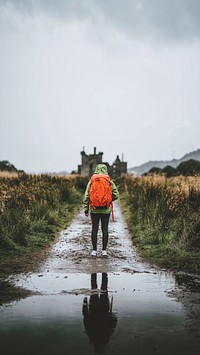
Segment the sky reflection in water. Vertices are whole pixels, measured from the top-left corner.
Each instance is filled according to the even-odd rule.
[[[16,284],[39,292],[41,295],[36,295],[0,308],[0,348],[1,354],[69,354],[84,353],[91,354],[101,352],[108,354],[152,354],[156,352],[164,354],[178,354],[185,350],[190,349],[190,354],[198,354],[193,341],[194,348],[191,353],[191,334],[188,334],[185,328],[185,315],[182,305],[176,301],[174,297],[169,297],[168,292],[174,288],[175,282],[173,278],[166,274],[141,273],[131,274],[121,273],[113,274],[57,274],[48,273],[41,275],[32,275],[18,278]]]

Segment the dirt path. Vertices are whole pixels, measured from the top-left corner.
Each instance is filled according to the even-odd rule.
[[[154,355],[155,353],[165,355],[199,354],[200,342],[199,332],[200,328],[200,278],[194,275],[187,275],[183,273],[171,273],[164,270],[154,268],[140,260],[132,245],[126,224],[120,210],[119,205],[115,202],[115,222],[110,222],[109,227],[108,257],[101,257],[101,231],[98,237],[98,257],[91,257],[91,220],[85,217],[82,209],[67,229],[62,232],[59,239],[52,249],[43,265],[35,272],[27,272],[9,277],[15,287],[20,287],[27,293],[14,297],[9,298],[9,307],[2,304],[0,322],[0,352],[7,355],[20,354],[37,354],[62,355],[66,353],[70,355],[82,353],[91,355],[103,349],[103,353],[120,355],[125,354],[130,355],[134,353],[140,355]],[[103,328],[105,337],[101,337]]]
[[[109,221],[109,240],[107,249],[108,253],[108,257],[101,257],[102,244],[101,231],[99,228],[98,238],[97,257],[91,257],[91,219],[84,216],[82,209],[72,222],[70,226],[62,232],[58,242],[54,245],[50,254],[40,270],[43,276],[51,273],[56,275],[73,274],[78,273],[82,274],[105,273],[123,273],[124,277],[127,274],[140,274],[141,276],[147,274],[155,275],[155,279],[151,279],[152,287],[156,288],[159,281],[160,275],[164,275],[175,280],[175,284],[173,290],[168,293],[174,297],[183,304],[186,312],[190,321],[190,327],[196,331],[200,328],[199,320],[200,318],[200,279],[198,275],[191,275],[180,272],[172,273],[152,266],[140,259],[138,255],[134,249],[126,223],[120,209],[119,203],[116,201],[114,206],[115,218],[115,222]]]
[[[41,272],[49,272],[86,273],[111,272],[123,272],[123,271],[132,273],[137,272],[155,272],[155,270],[147,264],[142,263],[133,248],[125,221],[120,210],[119,204],[116,201],[114,206],[115,218],[115,222],[109,221],[109,239],[107,251],[108,251],[108,257],[101,257],[102,242],[101,231],[99,227],[98,240],[98,252],[97,257],[91,257],[91,219],[84,216],[83,210],[81,210],[70,226],[62,232],[59,241],[54,246],[51,253],[42,268]]]

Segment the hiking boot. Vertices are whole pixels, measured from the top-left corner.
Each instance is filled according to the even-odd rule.
[[[107,251],[106,250],[102,250],[102,256],[107,256]]]
[[[93,250],[91,254],[93,256],[97,256],[97,251],[95,250]]]

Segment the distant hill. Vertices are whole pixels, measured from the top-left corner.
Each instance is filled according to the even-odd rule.
[[[175,168],[181,163],[188,160],[193,159],[199,161],[200,161],[200,149],[197,150],[192,152],[191,152],[185,155],[181,158],[180,159],[176,159],[164,161],[150,161],[143,164],[139,166],[133,167],[128,169],[128,172],[131,173],[138,175],[141,175],[149,171],[151,168],[156,167],[163,169],[165,166],[169,165]]]

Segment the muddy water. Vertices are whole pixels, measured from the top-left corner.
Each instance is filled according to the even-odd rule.
[[[126,226],[117,203],[115,205],[115,222],[110,222],[109,235],[108,257],[101,257],[101,233],[99,233],[97,258],[92,258],[90,240],[91,222],[80,213],[67,230],[63,231],[58,242],[54,246],[46,262],[36,274],[24,274],[11,277],[10,281],[15,285],[27,290],[32,290],[32,294],[23,299],[5,304],[0,307],[0,354],[92,354],[96,353],[115,354],[199,354],[200,346],[200,278],[194,275],[176,274],[169,274],[164,270],[154,268],[140,260],[132,247]]]

